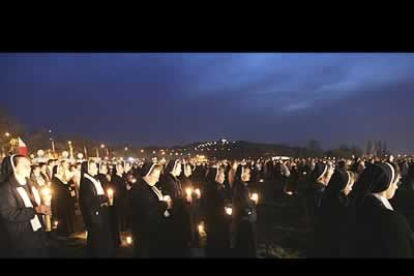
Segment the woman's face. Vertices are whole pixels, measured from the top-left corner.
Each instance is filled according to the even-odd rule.
[[[20,176],[23,177],[28,178],[30,177],[31,169],[31,164],[29,159],[25,157],[21,157],[17,159],[15,166],[15,174]]]
[[[182,170],[181,166],[181,162],[178,162],[178,163],[175,170],[175,175],[178,176],[180,175]]]
[[[152,186],[154,186],[158,181],[159,183],[159,179],[161,174],[161,170],[158,168],[154,168],[150,175],[147,177],[150,183],[147,183]]]
[[[351,175],[351,180],[349,184],[344,188],[343,192],[347,197],[349,194],[352,190],[353,186],[355,182],[354,178]]]
[[[225,180],[225,174],[223,169],[219,169],[216,181],[221,184],[223,184]]]
[[[89,167],[88,173],[92,176],[96,176],[98,173],[98,169],[96,163],[91,163],[90,162]]]
[[[386,191],[385,195],[387,199],[392,199],[394,197],[395,193],[398,188],[398,183],[400,180],[400,175],[397,175],[394,182],[392,183]]]
[[[251,176],[251,172],[250,168],[245,168],[243,173],[241,177],[241,178],[243,182],[247,182],[250,181]]]
[[[191,165],[187,164],[185,167],[185,171],[184,172],[186,177],[187,177],[191,176],[192,172]]]
[[[118,175],[119,174],[123,174],[124,173],[124,169],[122,165],[120,164],[119,163],[116,167]]]

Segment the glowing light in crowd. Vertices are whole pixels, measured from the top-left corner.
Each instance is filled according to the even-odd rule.
[[[128,151],[128,147],[125,147],[124,150],[127,151]]]
[[[79,158],[77,159],[83,159],[83,157],[84,157],[82,153],[78,153],[77,157]]]
[[[104,144],[101,144],[101,147],[102,149],[106,147],[105,146]]]
[[[134,162],[134,158],[133,157],[129,157],[128,160],[130,162]]]
[[[6,137],[10,137],[10,133],[8,132],[6,132],[5,135]]]
[[[201,193],[200,189],[196,188],[198,189],[195,189],[195,193],[196,193],[198,199],[200,199],[201,195]]]
[[[114,193],[113,189],[109,189],[111,188],[107,189],[107,194],[109,201],[109,205],[112,206],[113,204],[113,197]]]
[[[132,243],[132,237],[131,236],[127,236],[126,239],[126,243],[129,245],[133,244]]]
[[[230,207],[225,207],[225,211],[227,215],[232,215],[232,208]]]
[[[191,188],[186,188],[185,191],[187,196],[190,197],[191,196],[193,191],[192,190]]]
[[[139,152],[144,153],[144,150],[143,149]]]
[[[255,204],[258,204],[259,200],[259,197],[257,193],[253,193],[251,196],[251,200],[255,202]]]

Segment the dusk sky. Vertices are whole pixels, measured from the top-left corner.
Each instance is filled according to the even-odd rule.
[[[404,151],[414,154],[414,129],[411,124],[414,117],[414,54],[334,54],[268,54],[260,53],[232,54],[228,53],[132,54],[124,53],[92,54],[6,54],[0,55],[0,80],[1,102],[16,119],[33,129],[42,127],[52,128],[57,132],[82,134],[89,138],[102,141],[148,145],[172,146],[181,144],[222,138],[272,143],[286,143],[292,145],[304,145],[312,138],[320,140],[324,149],[335,147],[343,143],[355,144],[365,149],[368,139],[387,141],[388,148],[397,152]]]

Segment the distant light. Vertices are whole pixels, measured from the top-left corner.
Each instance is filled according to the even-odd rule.
[[[103,144],[101,144],[101,148],[105,148],[105,145]]]
[[[129,157],[128,160],[130,162],[134,162],[135,159],[133,157]]]
[[[132,238],[133,237],[130,236],[126,237],[126,241],[128,245],[131,245],[132,243]]]
[[[175,153],[176,157],[178,154],[179,153]]]
[[[144,150],[143,149],[139,152],[144,153]]]
[[[47,132],[52,133],[52,130],[48,129],[50,130]]]
[[[124,150],[127,151],[128,151],[128,147],[125,147]]]
[[[172,153],[169,153],[169,155],[172,155]]]
[[[10,137],[10,133],[8,132],[6,132],[5,135],[6,137]]]
[[[156,154],[156,151],[151,152],[154,154]]]

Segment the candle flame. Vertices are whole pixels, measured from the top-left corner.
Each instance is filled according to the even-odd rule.
[[[251,200],[255,202],[257,204],[259,200],[259,197],[257,193],[253,193],[251,196]]]
[[[196,188],[198,189],[195,189],[195,192],[198,198],[202,197],[201,196],[201,192],[200,189]]]
[[[232,208],[230,207],[226,207],[225,210],[226,214],[228,215],[232,215]]]
[[[185,191],[187,196],[190,197],[191,197],[192,193],[193,192],[191,188],[186,188]]]
[[[127,238],[126,236],[126,241],[128,245],[131,245],[132,243],[132,237],[128,236]]]
[[[109,189],[111,188],[107,189],[107,193],[108,197],[112,198],[114,193],[113,189]]]

